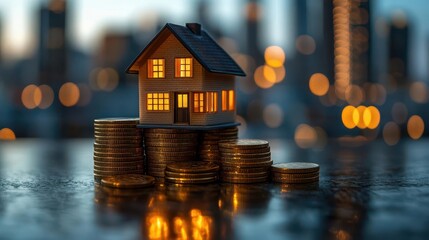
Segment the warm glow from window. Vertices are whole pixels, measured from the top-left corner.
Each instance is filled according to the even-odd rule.
[[[198,93],[194,93],[194,112],[199,113],[205,112],[204,111],[204,93],[200,92]]]
[[[150,111],[169,111],[170,108],[168,107],[170,106],[169,99],[169,93],[147,93],[147,110]]]
[[[414,115],[410,117],[407,124],[407,131],[410,137],[415,140],[419,139],[422,136],[424,132],[424,128],[425,128],[423,119],[419,116],[418,115]]]
[[[148,62],[148,78],[164,78],[165,76],[165,60],[163,59],[149,59]]]
[[[207,112],[217,112],[218,106],[218,93],[216,92],[207,92],[206,95],[207,108]]]
[[[175,61],[175,77],[192,77],[192,58],[176,58]]]
[[[16,138],[15,133],[9,128],[4,128],[0,130],[0,140],[15,140]]]
[[[285,61],[285,54],[282,48],[278,46],[270,46],[265,49],[264,56],[266,64],[270,66],[270,67],[277,68],[283,66],[283,65]]]
[[[188,94],[177,94],[177,107],[180,108],[188,108]]]
[[[322,96],[326,95],[329,89],[329,81],[327,77],[323,74],[321,73],[315,73],[310,77],[309,84],[310,91],[315,95],[318,96]]]
[[[169,239],[169,230],[168,223],[162,216],[155,214],[150,214],[146,219],[146,224],[148,231],[148,238],[151,239]]]
[[[222,90],[222,111],[234,111],[235,109],[235,94],[234,90]]]
[[[79,100],[80,96],[80,91],[78,87],[75,83],[69,82],[67,82],[62,85],[59,91],[59,99],[62,104],[67,107],[71,107],[75,105],[76,105]]]

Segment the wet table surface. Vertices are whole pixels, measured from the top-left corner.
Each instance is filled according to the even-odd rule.
[[[159,184],[155,188],[132,191],[120,191],[96,186],[93,181],[92,140],[75,140],[53,141],[29,139],[0,143],[0,239],[140,239],[157,238],[172,239],[176,238],[213,239],[354,239],[425,239],[429,234],[429,140],[405,141],[394,147],[388,147],[380,141],[357,147],[350,147],[332,143],[323,150],[300,150],[291,142],[280,140],[270,140],[274,162],[305,161],[320,163],[321,168],[319,185],[291,186],[268,183],[247,185],[217,184],[198,186],[183,186]]]

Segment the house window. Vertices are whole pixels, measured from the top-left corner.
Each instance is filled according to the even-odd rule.
[[[147,93],[147,110],[150,111],[168,111],[170,110],[169,106],[169,93]]]
[[[235,94],[234,90],[222,90],[222,111],[234,111],[235,109]]]
[[[148,62],[148,78],[164,78],[165,76],[165,60],[163,59],[149,59]]]
[[[206,95],[206,103],[207,101],[206,107],[207,105],[206,110],[208,112],[217,112],[218,104],[217,105],[218,99],[218,93],[216,92],[207,92]]]
[[[192,77],[192,58],[176,58],[175,61],[175,77]]]
[[[195,92],[193,95],[194,108],[194,112],[199,113],[205,112],[204,111],[204,93],[200,92]]]

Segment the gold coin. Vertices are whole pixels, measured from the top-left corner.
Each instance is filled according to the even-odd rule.
[[[218,179],[218,177],[216,176],[204,178],[179,178],[169,177],[165,176],[165,180],[169,182],[183,184],[200,184],[216,182]]]
[[[134,132],[130,131],[124,131],[110,132],[94,131],[94,136],[98,138],[103,138],[108,137],[112,138],[113,137],[138,137],[143,140],[143,138],[141,134],[139,132],[135,131]]]
[[[194,173],[213,172],[215,172],[219,171],[220,166],[216,164],[211,162],[197,161],[189,161],[187,162],[181,162],[171,163],[167,165],[166,169],[171,172]]]
[[[165,175],[166,177],[179,178],[191,178],[189,179],[196,178],[205,178],[218,176],[218,172],[214,172],[196,173],[180,173],[168,171],[165,171]]]
[[[319,181],[319,176],[315,176],[317,177],[302,178],[296,179],[286,178],[276,177],[272,177],[272,181],[274,182],[287,183],[310,183]]]
[[[221,168],[221,172],[226,172],[243,173],[251,173],[264,172],[268,172],[270,169],[270,167],[260,167],[246,168],[242,168],[239,166],[228,167],[226,166],[222,166]]]
[[[103,166],[108,167],[120,167],[137,166],[141,166],[145,163],[143,161],[139,161],[125,162],[112,162],[98,161],[94,161],[94,166],[103,167]]]
[[[98,165],[94,165],[94,170],[101,171],[106,171],[111,172],[116,171],[120,172],[136,170],[140,170],[144,169],[143,164],[143,163],[132,166],[122,166],[118,167],[114,166],[107,166],[103,165],[103,166]]]
[[[270,151],[270,147],[261,148],[249,149],[225,148],[223,148],[219,145],[220,146],[219,151],[220,149],[221,153],[230,154],[248,154],[265,153],[269,153]]]
[[[94,151],[94,156],[101,157],[142,157],[143,155],[142,153],[126,152],[115,153],[109,152],[104,152]]]
[[[134,147],[138,147],[143,146],[143,142],[140,140],[132,140],[114,139],[96,139],[95,141],[97,144],[104,145],[116,146],[117,145],[125,145]]]
[[[284,163],[274,164],[271,169],[271,171],[275,172],[286,173],[307,173],[319,171],[319,165],[314,163],[302,162],[291,162],[287,163]]]
[[[268,141],[264,140],[254,139],[239,139],[235,141],[230,141],[220,142],[219,144],[222,148],[241,149],[250,149],[267,148],[269,145]]]
[[[196,156],[196,152],[194,151],[173,151],[169,152],[165,151],[152,151],[149,149],[146,150],[146,155],[152,157],[159,157],[157,156],[164,157],[189,157]]]
[[[281,178],[294,179],[309,178],[314,177],[318,177],[319,175],[319,171],[315,172],[307,173],[295,173],[291,174],[289,173],[285,173],[273,172],[272,170],[272,177]]]
[[[173,139],[175,138],[167,139],[161,139],[145,138],[145,143],[153,145],[156,145],[156,143],[167,144],[185,144],[183,143],[191,144],[195,146],[198,144],[197,141],[197,139],[179,139],[181,138]]]
[[[125,162],[138,161],[142,161],[143,157],[143,156],[134,157],[136,156],[125,157],[104,157],[94,156],[94,161],[105,162],[103,161],[110,162]]]
[[[242,158],[245,159],[265,158],[272,156],[270,152],[260,153],[229,153],[223,152],[222,151],[221,156],[225,158],[235,159],[239,158],[238,159]]]
[[[97,141],[98,139],[103,140],[134,140],[143,141],[143,140],[142,136],[134,135],[129,136],[129,135],[122,136],[114,135],[102,135],[104,136],[95,135],[95,140]]]
[[[95,118],[94,123],[99,124],[120,124],[139,123],[139,118],[123,118],[120,117],[116,118],[106,118],[96,119]]]
[[[266,182],[268,181],[268,177],[247,178],[235,177],[229,177],[221,176],[220,180],[224,182],[235,183],[245,184],[256,183],[261,183]]]
[[[131,131],[136,131],[141,133],[143,132],[142,129],[138,128],[137,127],[135,124],[125,125],[116,125],[113,127],[110,125],[99,125],[99,124],[94,126],[94,131],[110,132],[114,132]]]
[[[246,178],[254,178],[265,177],[269,177],[269,172],[265,171],[263,172],[245,173],[229,172],[223,171],[221,174],[221,176],[225,177],[229,177]]]
[[[126,175],[121,175],[109,177],[102,178],[101,182],[103,186],[113,187],[118,188],[139,188],[150,187],[154,185],[155,181],[153,177],[145,175],[135,174],[128,174]]]
[[[94,144],[94,152],[107,153],[130,153],[141,154],[144,152],[142,147],[116,147],[114,148],[103,145],[98,145]]]
[[[143,149],[143,144],[140,142],[136,144],[137,143],[129,144],[109,144],[94,142],[94,149],[124,149],[135,148],[139,148]]]
[[[198,132],[190,130],[182,129],[178,129],[170,128],[172,129],[166,128],[146,128],[144,129],[145,133],[160,133],[169,134],[186,133],[196,133]]]
[[[197,133],[154,133],[144,132],[144,135],[145,139],[197,139],[198,135]]]
[[[120,174],[142,173],[144,172],[143,169],[130,170],[118,171],[106,171],[98,170],[94,169],[94,175],[101,176],[122,175]]]
[[[182,149],[183,148],[187,149],[188,148],[196,148],[197,146],[197,144],[196,143],[188,142],[177,143],[159,142],[145,142],[145,146],[148,147],[154,147],[170,149],[173,148],[173,149],[176,148]]]
[[[245,164],[249,163],[249,164],[261,162],[266,162],[271,160],[271,157],[255,158],[240,158],[222,157],[222,155],[220,159],[222,163],[226,163],[235,164],[233,163],[240,164]]]
[[[246,168],[263,167],[267,167],[272,165],[273,161],[271,160],[269,161],[264,162],[246,163],[235,163],[225,162],[221,162],[222,167],[229,167],[240,166],[242,168]]]

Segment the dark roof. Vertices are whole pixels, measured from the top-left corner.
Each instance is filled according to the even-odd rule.
[[[138,73],[130,69],[138,62],[140,57],[165,29],[169,29],[183,45],[198,61],[206,70],[213,73],[230,74],[230,75],[245,76],[245,74],[235,61],[212,39],[206,31],[202,30],[200,35],[193,33],[188,27],[167,23],[163,28],[136,58],[127,69],[126,73]]]

